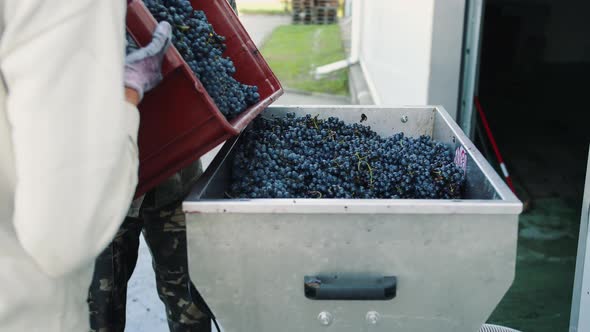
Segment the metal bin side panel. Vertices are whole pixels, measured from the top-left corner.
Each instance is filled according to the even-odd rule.
[[[514,277],[518,215],[463,214],[293,214],[187,213],[187,231],[191,278],[227,332],[324,331],[402,331],[474,332],[486,320],[510,286]],[[398,276],[397,296],[391,301],[313,301],[306,298],[303,291],[304,275],[333,274],[343,276]],[[317,316],[321,311],[329,311],[335,318],[328,328],[318,323]],[[378,311],[382,318],[376,326],[369,326],[364,317],[368,311]]]
[[[518,200],[509,189],[502,179],[499,178],[494,170],[482,154],[477,149],[473,143],[466,137],[462,131],[442,106],[438,106],[435,118],[432,138],[437,141],[445,143],[450,146],[455,154],[456,162],[461,163],[460,156],[466,157],[465,163],[466,181],[464,189],[464,197],[470,199],[476,198],[480,199],[497,200],[502,200],[518,202]]]

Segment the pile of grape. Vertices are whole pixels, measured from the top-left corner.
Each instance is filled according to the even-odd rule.
[[[368,127],[360,124],[346,124],[334,116],[322,121],[316,116],[295,117],[291,112],[284,118],[269,119],[257,118],[250,129],[244,133],[237,147],[232,167],[232,184],[229,196],[236,198],[375,198],[460,199],[465,180],[464,171],[454,164],[451,151],[448,147],[425,136],[418,138],[405,137],[402,133],[382,138]]]
[[[173,43],[184,59],[199,79],[222,113],[228,119],[233,119],[247,108],[259,101],[260,97],[257,87],[243,84],[237,81],[233,76],[236,71],[234,64],[228,57],[224,58],[222,54],[227,46],[224,44],[225,38],[216,34],[203,11],[194,10],[188,0],[145,0],[146,6],[158,22],[165,21],[169,22],[173,28]]]

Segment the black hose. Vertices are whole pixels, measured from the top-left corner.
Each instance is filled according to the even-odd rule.
[[[210,308],[202,297],[201,295],[191,281],[190,283],[189,281],[189,291],[193,301],[198,308],[203,312],[209,316],[209,317],[213,322],[217,331],[217,332],[221,332],[220,326],[219,326],[215,316]]]

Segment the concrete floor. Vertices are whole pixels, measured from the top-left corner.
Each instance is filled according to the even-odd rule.
[[[164,307],[157,294],[155,286],[155,278],[151,263],[151,256],[145,242],[142,237],[140,245],[138,262],[133,275],[128,285],[127,320],[126,332],[159,332],[168,330]],[[257,46],[260,47],[275,28],[290,22],[289,17],[277,16],[249,15],[241,15],[241,21]],[[350,103],[348,97],[307,94],[288,91],[274,104],[279,105],[341,105]],[[209,165],[221,146],[201,158],[205,167]]]
[[[279,106],[280,105],[345,105],[350,104],[350,98],[343,96],[321,95],[310,94],[304,93],[295,92],[287,90],[273,105]]]
[[[275,28],[279,26],[284,25],[290,24],[291,20],[291,16],[271,15],[273,16],[263,15],[241,15],[240,18],[241,22],[248,32],[254,43],[260,48]]]
[[[582,200],[590,137],[587,125],[590,118],[589,113],[577,111],[586,90],[584,83],[590,68],[575,67],[570,70],[578,75],[568,75],[568,68],[540,68],[531,73],[508,72],[504,77],[493,70],[487,77],[483,69],[480,97],[517,188],[520,198],[531,202],[530,209],[521,215],[519,226],[519,239],[517,256],[516,275],[513,285],[496,309],[489,321],[528,332],[568,332]],[[492,153],[490,160],[495,160]]]
[[[530,209],[520,216],[516,272],[514,283],[491,317],[489,321],[524,331],[545,332],[564,332],[568,331],[580,218],[581,202],[585,171],[587,146],[578,146],[550,136],[531,136],[524,137],[514,137],[511,145],[505,146],[505,156],[509,162],[522,200],[530,200]]]

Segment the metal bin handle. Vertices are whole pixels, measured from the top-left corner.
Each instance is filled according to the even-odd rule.
[[[304,292],[306,297],[312,300],[390,300],[396,297],[397,281],[396,276],[352,278],[340,278],[336,276],[322,277],[324,276],[304,276]]]

